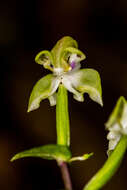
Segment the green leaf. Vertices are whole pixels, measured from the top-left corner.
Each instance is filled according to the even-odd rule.
[[[78,161],[83,161],[88,159],[94,154],[92,153],[88,154],[85,154],[81,156],[76,157],[72,157],[69,161],[69,162]]]
[[[56,77],[55,77],[51,74],[49,74],[39,80],[35,85],[30,96],[28,107],[28,112],[32,111],[38,108],[40,105],[41,100],[45,99],[49,97],[55,92],[59,85],[59,82]]]
[[[117,102],[117,103],[107,122],[105,125],[106,125],[106,129],[110,131],[109,132],[107,136],[108,141],[109,139],[109,143],[108,154],[110,154],[113,150],[119,141],[122,135],[127,135],[127,103],[124,97],[121,96]]]
[[[102,99],[102,95],[101,82],[99,74],[96,70],[92,69],[83,69],[76,71],[72,76],[73,80],[72,81],[72,85],[79,93],[80,91],[80,94],[88,93],[91,99],[96,102],[100,104],[101,105],[103,105]],[[78,97],[76,96],[73,97],[78,100]],[[83,99],[80,100],[83,101]]]
[[[24,151],[15,155],[11,160],[12,161],[22,158],[27,157],[39,157],[45,159],[51,160],[64,161],[68,161],[71,157],[71,153],[68,147],[60,145],[49,144],[51,145],[47,145],[39,147],[33,148],[29,150]]]

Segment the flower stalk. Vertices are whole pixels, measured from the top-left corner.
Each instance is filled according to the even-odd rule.
[[[61,84],[59,87],[57,95],[56,108],[56,122],[57,138],[57,144],[62,145],[69,146],[70,144],[70,132],[69,119],[68,106],[68,102],[67,91],[63,85]]]
[[[57,95],[56,104],[56,121],[57,139],[57,144],[60,145],[69,146],[70,144],[70,128],[69,121],[68,104],[68,96],[66,88],[61,84],[60,84]],[[72,185],[70,176],[69,171],[67,165],[67,163],[62,161],[57,161],[58,165],[59,166],[61,171],[62,177],[64,184],[66,190],[72,190]]]
[[[97,172],[83,189],[84,190],[98,190],[102,188],[111,178],[115,173],[119,167],[121,163],[127,148],[127,137],[125,136],[123,136],[114,150],[105,163],[101,169]]]

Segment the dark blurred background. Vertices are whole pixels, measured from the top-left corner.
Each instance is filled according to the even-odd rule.
[[[0,137],[0,190],[25,190],[29,189],[34,190],[50,189],[57,190],[61,189],[63,186],[59,169],[54,161],[42,160],[38,158],[29,158],[18,160],[13,163],[10,162],[11,157],[15,154],[26,149],[50,143],[56,143],[55,116],[55,107],[50,107],[48,100],[42,101],[41,107],[37,110],[28,114],[27,111],[28,99],[33,86],[42,76],[46,75],[49,71],[43,69],[43,67],[35,63],[34,58],[39,51],[46,49],[50,50],[59,39],[66,35],[71,36],[77,40],[79,44],[79,49],[83,51],[87,57],[82,66],[96,69],[100,73],[102,81],[104,108],[102,108],[97,104],[89,99],[88,95],[85,95],[85,99],[84,103],[77,102],[72,98],[72,94],[69,94],[69,103],[71,130],[71,148],[74,156],[86,153],[94,152],[94,156],[84,162],[76,162],[71,164],[70,169],[74,190],[78,190],[82,189],[84,185],[95,173],[103,164],[107,158],[106,152],[108,143],[106,136],[107,132],[105,130],[104,125],[116,102],[120,95],[127,97],[127,16],[127,0],[95,0],[65,0],[61,1],[57,0],[52,1],[48,0],[19,1],[13,0],[5,0],[0,2],[0,43],[1,65],[1,114]],[[127,153],[119,170],[109,183],[102,189],[107,190],[127,190]]]

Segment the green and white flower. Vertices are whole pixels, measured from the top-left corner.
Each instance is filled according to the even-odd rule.
[[[102,106],[102,96],[101,83],[99,74],[96,70],[92,69],[80,69],[81,65],[80,66],[80,62],[86,58],[86,57],[83,52],[82,52],[78,49],[78,45],[76,41],[72,38],[68,36],[67,36],[58,41],[54,47],[51,51],[42,51],[36,56],[35,61],[39,64],[43,65],[45,69],[49,69],[52,73],[47,75],[39,80],[35,85],[32,91],[29,102],[28,108],[28,112],[37,109],[40,105],[41,100],[48,98],[52,107],[54,105],[56,104],[57,92],[58,87],[62,84],[68,91],[73,93],[75,99],[82,102],[84,99],[83,95],[84,93],[88,93],[91,99],[98,103]]]
[[[107,136],[108,141],[109,139],[108,151],[108,155],[110,155],[110,154],[115,148],[119,141],[123,135],[127,135],[127,103],[124,97],[121,96],[118,101],[110,117],[109,118],[108,122],[104,125],[106,125],[106,129],[110,131],[109,132]]]

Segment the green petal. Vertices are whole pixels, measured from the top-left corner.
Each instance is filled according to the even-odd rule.
[[[86,58],[85,54],[78,49],[73,47],[69,47],[65,48],[63,52],[61,54],[61,60],[60,60],[62,64],[62,68],[63,67],[65,72],[71,70],[72,68],[71,69],[70,65],[69,61],[71,56],[76,55],[78,59],[78,64],[80,64],[80,61],[84,60]]]
[[[35,85],[30,96],[28,107],[28,112],[32,111],[38,108],[40,105],[41,100],[45,99],[49,97],[55,92],[58,87],[59,83],[59,79],[58,81],[57,78],[51,74],[49,74],[39,80]]]
[[[39,52],[35,58],[35,62],[39,64],[44,66],[44,68],[48,69],[52,71],[53,71],[54,63],[53,58],[51,52],[50,52],[46,50]]]
[[[56,105],[56,93],[54,93],[54,94],[48,97],[50,104],[50,106],[52,106]]]
[[[11,160],[12,161],[22,158],[27,157],[38,157],[49,160],[53,160],[54,159],[60,161],[68,161],[71,157],[71,153],[68,147],[60,145],[49,144],[51,145],[46,145],[39,147],[33,148],[22,152],[15,155]]]
[[[96,70],[92,69],[82,69],[80,70],[75,72],[72,76],[72,85],[79,93],[80,91],[80,94],[88,93],[91,99],[96,102],[98,103],[102,106],[103,104],[102,99],[102,95],[101,82],[99,74]],[[77,99],[79,98],[75,97],[73,97]]]
[[[66,48],[65,48],[61,55],[61,59],[62,58],[66,60],[68,58],[65,58],[69,55],[68,54],[72,55],[70,54],[77,54],[77,57],[78,55],[80,59],[78,60],[80,61],[84,60],[86,57],[84,53],[78,49],[73,47],[68,47]]]

